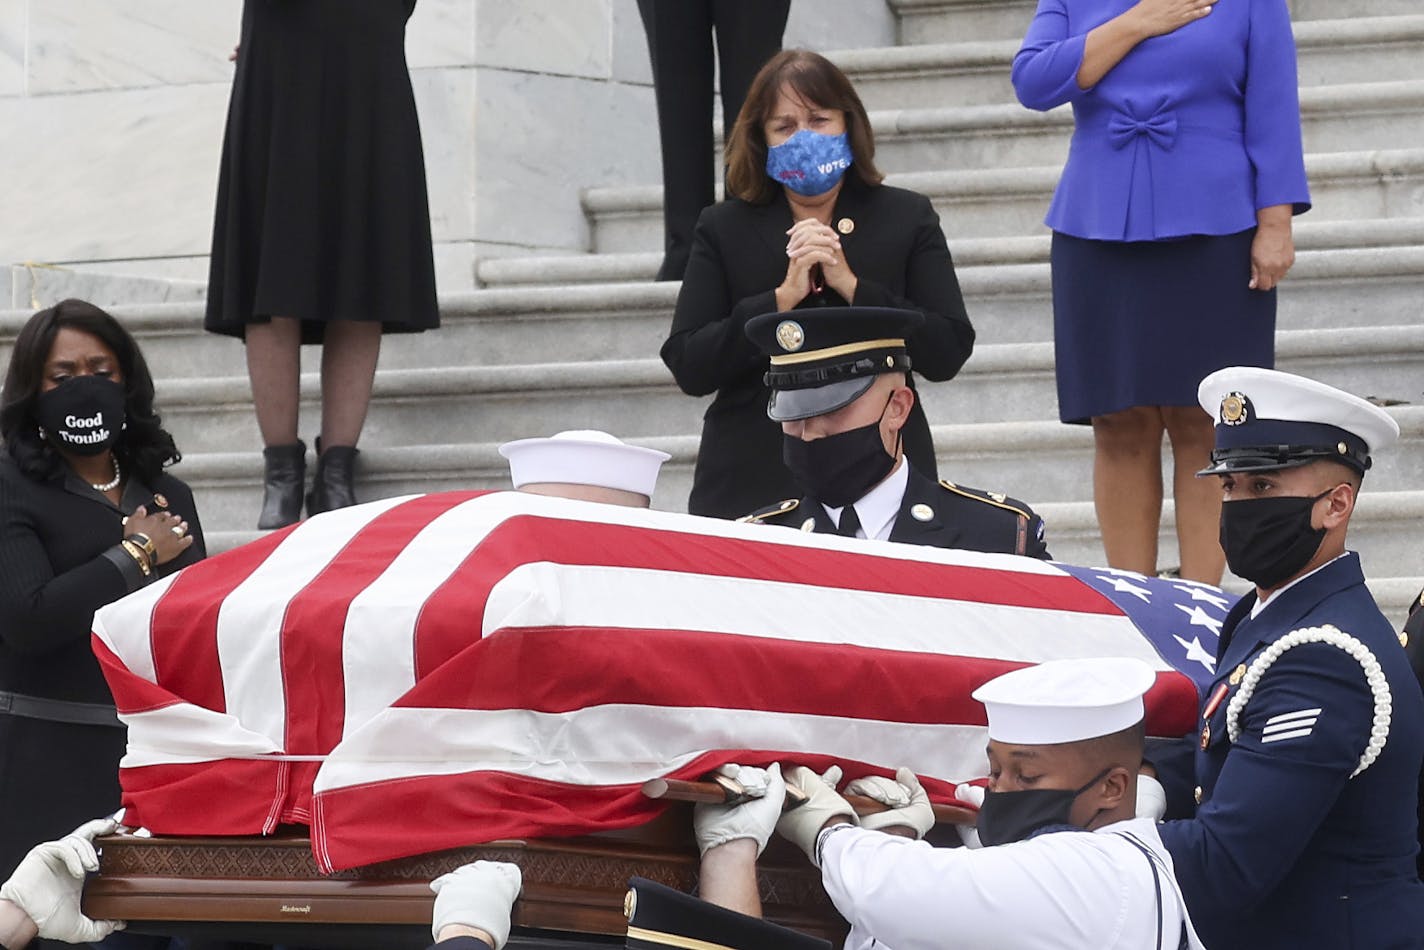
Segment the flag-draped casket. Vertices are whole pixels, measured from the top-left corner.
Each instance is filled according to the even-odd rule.
[[[191,567],[99,611],[93,640],[130,737],[120,776],[129,822],[169,835],[252,835],[289,823],[308,824],[317,864],[329,870],[502,838],[574,835],[647,823],[663,806],[639,794],[648,778],[696,778],[723,761],[841,763],[850,775],[909,764],[937,791],[985,772],[983,711],[968,695],[977,685],[1009,669],[1055,657],[1138,656],[1160,672],[1147,701],[1150,734],[1183,735],[1195,722],[1199,678],[1210,668],[1226,598],[1216,588],[1026,559],[850,539],[510,492],[411,495],[328,513]]]

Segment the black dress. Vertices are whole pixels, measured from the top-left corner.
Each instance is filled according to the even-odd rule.
[[[248,323],[278,316],[301,318],[303,342],[321,342],[325,323],[335,320],[379,321],[387,332],[418,331],[438,326],[428,203],[419,126],[404,51],[405,24],[415,0],[246,0],[219,178],[205,324],[209,331],[242,337]]]
[[[125,749],[126,730],[114,720],[109,726],[73,719],[98,719],[114,703],[91,647],[90,633],[94,611],[143,585],[137,565],[116,547],[123,536],[122,518],[141,504],[153,511],[160,501],[188,522],[195,542],[179,557],[157,569],[164,576],[201,559],[206,554],[201,526],[189,487],[172,475],[159,475],[150,486],[131,476],[118,507],[72,473],[39,482],[24,475],[9,454],[0,448],[0,703],[10,711],[0,712],[0,878],[5,880],[33,844],[62,837],[83,822],[112,812],[119,806],[118,763]]]
[[[697,396],[717,393],[705,415],[688,512],[722,518],[738,518],[773,502],[802,494],[782,460],[782,432],[765,414],[770,391],[763,381],[769,360],[746,336],[743,328],[750,318],[776,310],[775,289],[786,276],[786,233],[794,221],[784,193],[762,207],[733,198],[706,209],[699,218],[691,257],[679,296],[670,335],[660,353],[683,392]],[[970,355],[975,338],[938,216],[925,195],[889,186],[866,186],[854,174],[846,176],[830,222],[840,232],[843,254],[859,280],[854,301],[846,301],[829,288],[797,306],[847,305],[914,309],[924,314],[926,323],[906,341],[914,373],[934,382],[952,379]],[[917,471],[934,480],[938,474],[928,422],[918,399],[903,430],[905,453]]]

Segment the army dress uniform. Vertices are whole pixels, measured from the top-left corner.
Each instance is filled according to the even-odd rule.
[[[880,455],[883,446],[870,452],[884,467],[883,478],[846,495],[856,500],[833,504],[808,481],[814,472],[799,473],[788,454],[788,466],[806,491],[805,497],[781,500],[742,517],[741,521],[794,527],[804,531],[987,552],[1048,558],[1043,521],[1024,503],[997,492],[987,492],[925,477],[901,453]],[[863,397],[881,374],[908,374],[912,365],[905,341],[925,319],[917,312],[890,308],[846,307],[764,314],[747,322],[745,333],[769,358],[770,368],[764,381],[772,389],[766,415],[780,424],[837,413]],[[807,445],[793,435],[783,436],[792,449]],[[837,449],[832,466],[845,460],[846,449]],[[853,435],[843,431],[827,438]]]
[[[1424,946],[1424,886],[1416,876],[1416,796],[1424,754],[1424,701],[1396,634],[1365,587],[1359,557],[1350,551],[1276,589],[1263,606],[1252,591],[1233,607],[1221,629],[1215,680],[1205,694],[1196,753],[1196,817],[1160,826],[1189,909],[1207,946],[1265,948],[1334,947],[1385,948]],[[1328,387],[1269,371],[1231,369],[1214,374],[1202,383],[1202,406],[1223,405],[1211,472],[1269,472],[1331,457],[1363,473],[1371,450],[1391,441],[1386,414],[1372,441],[1354,431],[1371,429],[1369,404],[1331,389],[1340,411],[1317,399]]]

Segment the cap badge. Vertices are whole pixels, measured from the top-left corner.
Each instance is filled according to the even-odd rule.
[[[792,320],[786,320],[777,325],[775,333],[778,344],[786,351],[795,351],[801,348],[805,339],[804,331],[800,324]]]
[[[843,235],[849,235],[855,230],[855,223],[850,217],[843,217],[838,220],[836,227],[837,231]]]
[[[637,896],[635,890],[630,888],[625,894],[623,905],[623,909],[625,918],[630,921],[633,919],[636,909]]]
[[[933,519],[934,515],[934,511],[928,504],[918,503],[911,507],[910,512],[911,516],[916,520],[922,522],[927,522]]]
[[[1246,396],[1239,392],[1231,392],[1222,398],[1219,415],[1221,423],[1230,426],[1240,425],[1248,421],[1250,413],[1250,403]]]

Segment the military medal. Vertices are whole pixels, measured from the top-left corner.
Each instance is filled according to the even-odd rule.
[[[1211,738],[1210,718],[1218,708],[1230,689],[1229,685],[1223,682],[1219,684],[1212,694],[1203,710],[1203,726],[1200,739],[1200,747],[1203,752],[1209,747]]]

